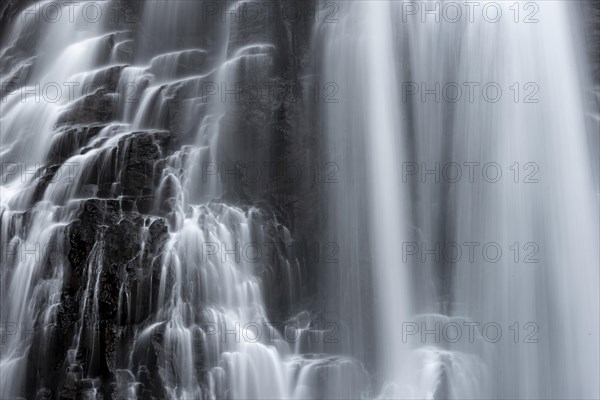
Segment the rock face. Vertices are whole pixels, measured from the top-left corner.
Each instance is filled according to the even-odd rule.
[[[580,9],[582,14],[582,18],[585,22],[582,34],[585,38],[586,47],[592,79],[590,88],[588,92],[587,100],[590,110],[596,110],[596,113],[590,113],[586,115],[589,135],[588,136],[590,152],[590,157],[594,163],[595,181],[600,186],[600,162],[597,151],[600,147],[600,118],[597,111],[600,109],[600,3],[596,1],[586,1],[580,3]],[[598,185],[596,189],[600,189]]]
[[[586,25],[584,35],[586,36],[586,40],[588,47],[587,51],[589,55],[593,72],[593,78],[596,86],[600,85],[600,4],[596,1],[586,1],[582,3],[582,12],[586,21]]]
[[[231,205],[245,211],[260,209],[260,236],[273,252],[255,267],[263,285],[268,316],[273,321],[287,321],[309,302],[319,260],[305,254],[306,244],[316,229],[316,214],[309,206],[319,194],[319,185],[309,179],[292,179],[286,173],[290,165],[306,177],[319,159],[316,129],[309,129],[310,109],[301,103],[306,94],[302,66],[306,64],[313,20],[307,17],[295,21],[284,17],[281,9],[292,0],[274,2],[273,16],[256,23],[242,19],[222,20],[216,16],[205,24],[196,24],[194,36],[182,29],[174,29],[173,36],[154,47],[148,44],[159,39],[160,29],[154,31],[144,11],[143,2],[120,0],[111,2],[104,11],[110,16],[117,10],[119,17],[105,20],[95,69],[82,80],[92,88],[59,108],[41,167],[25,191],[31,194],[28,209],[41,202],[53,202],[57,208],[54,221],[61,225],[54,231],[55,255],[44,260],[40,269],[50,275],[60,272],[59,292],[52,296],[52,306],[42,302],[30,338],[21,390],[16,394],[28,398],[81,399],[98,393],[104,398],[120,398],[133,387],[139,399],[166,398],[161,366],[169,362],[164,351],[164,326],[159,325],[133,349],[129,348],[138,333],[157,319],[163,253],[173,230],[179,229],[179,197],[205,191],[200,175],[185,176],[195,149],[210,143],[198,143],[199,124],[217,110],[222,113],[218,145],[212,145],[210,163],[219,165],[220,194],[211,203]],[[1,98],[33,82],[40,40],[49,28],[46,24],[28,24],[14,43],[3,43],[0,71],[4,76]],[[226,83],[229,88],[260,89],[261,99],[254,101],[246,92],[229,96],[221,107],[220,101],[204,100],[207,84]],[[29,2],[7,2],[0,9],[0,23],[4,34]],[[33,218],[30,211],[1,220],[11,235],[28,235],[24,219]],[[232,65],[226,77],[216,74],[220,56],[216,48],[222,31],[230,38],[224,52]],[[66,165],[77,165],[67,185],[57,183],[55,178]],[[127,104],[125,83],[135,83],[135,101]],[[301,3],[303,15],[309,16],[314,5],[309,1]],[[197,370],[204,376],[207,368],[198,360]],[[258,180],[249,165],[260,168]],[[201,11],[190,5],[181,12]],[[145,89],[151,84],[159,88],[154,92]],[[51,308],[51,318],[43,316]],[[198,346],[198,355],[206,351]],[[302,297],[304,304],[295,304]]]
[[[94,388],[94,383],[84,381],[83,376],[96,376],[108,385],[103,388],[109,393],[113,390],[112,383],[117,372],[119,346],[131,339],[132,332],[125,321],[143,321],[152,313],[151,308],[139,309],[137,315],[127,315],[121,305],[121,297],[125,291],[134,297],[141,294],[129,288],[152,286],[152,277],[156,275],[156,260],[168,235],[167,226],[162,219],[142,217],[139,213],[125,213],[117,200],[92,199],[83,201],[79,204],[75,220],[63,229],[67,249],[63,283],[60,293],[56,321],[41,330],[35,330],[29,357],[29,368],[27,386],[31,391],[28,396],[35,397],[33,389],[45,386],[45,390],[61,398],[81,398],[81,391]],[[80,353],[69,356],[68,351],[72,344],[66,339],[75,337],[81,342]],[[90,282],[97,282],[97,287],[90,287]]]

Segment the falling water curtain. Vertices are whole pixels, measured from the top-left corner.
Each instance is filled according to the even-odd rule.
[[[287,0],[7,0],[0,9],[0,399],[483,399],[594,399],[599,397],[599,253],[600,7],[597,1]]]

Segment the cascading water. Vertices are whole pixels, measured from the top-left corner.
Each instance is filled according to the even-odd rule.
[[[50,70],[41,68],[38,81],[75,84],[74,98],[52,103],[22,104],[19,90],[9,94],[3,112],[3,157],[25,163],[43,159],[43,167],[24,182],[12,169],[4,170],[2,236],[25,248],[52,244],[49,256],[61,255],[54,263],[30,257],[25,265],[19,257],[9,258],[3,271],[3,288],[2,321],[10,328],[15,320],[37,333],[23,341],[18,335],[9,335],[2,352],[3,396],[52,396],[96,398],[111,393],[123,399],[151,395],[163,398],[291,398],[352,396],[354,383],[366,379],[363,370],[348,359],[323,355],[302,356],[302,352],[320,348],[301,338],[324,333],[307,326],[301,312],[293,325],[275,328],[269,321],[264,283],[272,279],[284,286],[280,300],[297,295],[303,270],[298,260],[284,250],[293,242],[290,232],[271,211],[240,201],[235,205],[219,199],[240,194],[211,168],[231,156],[235,148],[226,145],[240,129],[234,117],[244,105],[230,104],[208,90],[233,87],[259,70],[265,80],[276,64],[277,48],[268,42],[244,42],[243,27],[226,21],[200,27],[182,43],[170,33],[181,21],[204,10],[202,2],[146,2],[141,13],[141,25],[156,26],[141,42],[140,50],[133,52],[137,33],[121,29],[110,33],[108,23],[61,23],[15,29],[8,44],[16,46],[29,29],[38,29],[57,43],[44,49],[46,57],[56,57]],[[52,163],[73,167],[69,179],[53,179]],[[23,10],[20,17],[44,13],[45,2]],[[43,351],[55,347],[57,356],[41,368]],[[118,2],[103,2],[101,14],[117,11]],[[291,342],[283,336],[290,328],[301,341]],[[28,66],[28,59],[9,68],[8,73]],[[134,244],[120,249],[115,239]],[[271,250],[257,261],[253,258],[264,249]],[[249,159],[268,161],[258,152]],[[39,188],[41,173],[47,186]],[[191,47],[200,44],[210,45],[208,49]],[[28,123],[35,113],[37,126]],[[78,89],[89,84],[93,92]],[[52,341],[60,333],[60,345]],[[35,203],[32,213],[23,213]]]
[[[597,398],[598,355],[598,195],[586,140],[583,53],[575,25],[578,19],[568,2],[484,2],[475,9],[498,12],[458,17],[448,11],[466,10],[464,3],[431,1],[218,1],[74,2],[45,0],[2,6],[0,19],[12,21],[1,41],[0,189],[1,295],[0,398],[248,399],[279,398]],[[501,169],[502,177],[481,174],[482,164]],[[314,238],[336,246],[317,247],[317,259],[309,249]],[[462,179],[449,179],[446,173],[457,166],[464,168]],[[505,93],[496,101],[488,101],[498,87]],[[490,340],[498,327],[503,331],[498,341]],[[465,92],[456,102],[457,86]]]

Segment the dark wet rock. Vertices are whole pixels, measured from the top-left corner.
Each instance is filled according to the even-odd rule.
[[[583,34],[586,40],[587,48],[587,52],[589,56],[590,63],[593,76],[593,81],[597,88],[600,86],[600,2],[591,0],[587,0],[579,3],[585,24],[584,27]]]
[[[95,398],[92,396],[95,388],[94,381],[90,379],[82,379],[76,382],[76,395],[77,399]]]
[[[133,260],[140,250],[139,247],[142,239],[141,235],[142,221],[138,218],[133,220],[127,219],[123,219],[114,225],[108,226],[104,234],[104,240],[106,244],[104,250],[107,257],[107,261],[110,262],[108,270],[115,273],[120,265],[124,265]]]
[[[114,45],[115,61],[130,64],[133,62],[134,58],[135,42],[132,40],[127,40],[125,41],[119,42]]]
[[[25,0],[23,1],[6,1],[1,3],[0,7],[0,32],[4,38],[8,33],[10,27],[20,29],[20,34],[13,44],[16,49],[24,54],[25,58],[34,55],[44,31],[48,25],[40,15],[33,12],[23,13],[26,8],[35,3],[35,0]]]
[[[91,125],[87,126],[80,126],[72,128],[67,128],[55,134],[49,151],[47,161],[50,163],[61,163],[77,153],[78,151],[86,146],[92,138],[96,137],[105,126],[103,125]],[[83,154],[84,150],[80,153]]]
[[[288,48],[288,32],[284,23],[284,14],[282,11],[280,1],[275,1],[268,4],[273,9],[269,10],[265,7],[265,4],[248,2],[241,3],[237,12],[241,13],[242,18],[232,18],[230,21],[230,35],[228,53],[230,57],[239,54],[240,50],[246,47],[254,45],[258,43],[265,44],[272,44],[280,51]],[[264,8],[260,13],[255,7]],[[256,10],[252,13],[252,9]]]
[[[25,61],[29,57],[27,53],[15,46],[11,46],[2,50],[0,60],[0,72],[2,75],[11,73],[16,66]],[[10,86],[5,85],[9,87],[2,89],[7,92],[11,90]]]
[[[32,200],[36,202],[41,200],[48,185],[56,179],[60,179],[60,176],[57,177],[57,172],[58,174],[62,165],[56,164],[52,164],[45,167],[39,169],[36,173],[36,185],[33,194]]]
[[[83,282],[83,270],[88,257],[95,241],[96,227],[84,224],[81,220],[77,220],[69,225],[70,248],[68,255],[68,259],[70,267],[66,272],[63,282],[63,290],[73,293],[80,289]]]
[[[169,132],[161,131],[150,131],[148,132],[133,132],[122,137],[115,147],[105,147],[83,162],[54,164],[39,171],[40,178],[36,190],[36,196],[42,196],[49,182],[59,179],[57,173],[65,174],[63,178],[73,180],[72,185],[78,185],[73,189],[78,196],[87,197],[111,198],[122,196],[121,201],[124,211],[136,211],[146,214],[151,212],[155,209],[154,198],[164,166],[164,158],[171,150],[171,136]],[[85,154],[93,147],[98,148],[104,141],[95,141],[92,147],[82,147],[96,137],[104,127],[100,125],[70,127],[57,134],[49,153],[49,160],[56,162],[63,162],[78,152]]]
[[[109,200],[92,199],[82,202],[79,217],[68,226],[69,244],[68,259],[70,268],[65,271],[65,277],[63,286],[63,290],[69,293],[77,292],[85,283],[82,279],[84,275],[86,266],[93,247],[97,240],[98,230],[100,226],[110,224],[115,224],[119,218],[119,203],[115,200]]]
[[[119,322],[119,312],[124,312],[119,306],[121,288],[125,288],[132,296],[132,301],[145,305],[152,287],[151,281],[155,274],[152,260],[157,258],[168,235],[166,224],[161,218],[149,221],[135,213],[123,213],[118,200],[91,199],[81,202],[78,218],[68,226],[69,244],[68,260],[70,268],[66,273],[61,305],[58,313],[59,329],[72,331],[82,319],[87,322],[88,328],[82,331],[80,357],[88,360],[88,372],[101,377],[111,383],[119,366],[119,356],[123,342],[119,325],[124,322],[136,320],[144,321],[152,311],[148,307],[137,309],[135,315],[124,315]],[[69,399],[75,392],[79,397],[88,386],[81,387],[80,377],[72,371],[65,375],[62,393]],[[98,281],[98,286],[88,293],[87,306],[83,318],[80,312],[89,273],[93,274],[92,279]],[[111,385],[102,385],[102,391],[109,392],[116,389]],[[97,310],[91,305],[97,302]],[[61,360],[60,354],[56,359]],[[94,348],[94,353],[89,352]]]
[[[187,50],[160,55],[154,58],[148,71],[154,75],[157,79],[169,79],[180,78],[188,76],[206,74],[212,68],[210,55],[206,51],[198,49]]]
[[[125,65],[121,65],[117,66],[112,66],[105,68],[99,70],[94,72],[92,77],[87,79],[87,81],[83,84],[86,88],[86,93],[90,93],[98,89],[103,89],[111,93],[117,92],[119,88],[118,85],[121,73]]]
[[[27,358],[29,366],[27,370],[26,385],[29,390],[28,396],[32,398],[45,398],[42,396],[51,396],[49,398],[53,398],[52,393],[58,390],[57,384],[63,371],[64,353],[67,349],[68,343],[65,342],[63,334],[65,333],[57,323],[47,323],[31,329],[31,349]],[[47,386],[35,394],[36,383],[40,381]]]
[[[3,29],[0,29],[0,33],[5,34],[5,30],[9,27],[15,22],[18,17],[20,12],[28,6],[34,2],[34,0],[24,0],[20,1],[7,1],[0,3],[0,25]]]
[[[76,374],[70,373],[66,373],[64,383],[60,390],[60,400],[75,400],[77,397],[77,383],[79,378]]]
[[[94,93],[87,95],[83,98],[74,102],[69,109],[61,114],[57,122],[57,126],[82,124],[103,123],[110,121],[113,115],[113,108],[115,103],[114,96],[110,95],[108,90],[104,89],[97,89]]]
[[[159,365],[164,365],[165,359],[163,343],[164,339],[164,324],[156,327],[146,336],[138,341],[135,348],[133,350],[131,359],[133,367],[133,372],[136,376],[139,382],[144,385],[144,389],[149,391],[157,398],[164,398],[164,389],[162,385],[162,379],[159,370]]]
[[[173,199],[178,195],[179,185],[174,176],[168,175],[162,184],[161,190],[157,193],[158,211],[164,215],[167,214],[173,210]]]
[[[142,20],[144,2],[132,0],[112,0],[105,11],[109,17],[105,21],[108,30],[121,30],[133,32],[139,32],[141,28],[140,24]]]
[[[48,388],[43,388],[39,390],[36,395],[36,400],[50,400],[53,398],[53,394],[51,390]]]
[[[35,57],[22,61],[6,79],[4,80],[0,86],[0,99],[11,93],[15,92],[25,85],[33,69],[33,65]],[[10,61],[2,61],[0,64],[0,73],[10,73]],[[5,67],[8,71],[2,71]]]
[[[154,192],[155,174],[160,175],[160,171],[156,171],[155,165],[158,160],[162,158],[163,150],[168,147],[169,136],[169,132],[137,132],[122,139],[119,143],[119,153],[124,161],[121,172],[121,190],[123,195],[128,196],[146,196],[150,195]]]
[[[0,206],[0,219],[3,220],[2,223],[5,224],[7,231],[6,230],[7,237],[16,237],[14,236],[24,237],[28,231],[32,216],[32,211],[31,209],[23,211],[12,211],[8,212],[7,208],[4,206]],[[6,262],[10,265],[7,261],[3,259],[2,262]]]
[[[225,9],[231,5],[229,3],[215,2],[208,5],[204,2],[194,1],[181,1],[175,4],[167,2],[154,2],[152,6],[145,6],[143,17],[143,23],[139,28],[140,35],[138,56],[148,60],[157,55],[173,51],[197,48],[206,48],[212,51],[218,51],[215,45],[223,33],[223,27],[224,23],[218,14],[207,12],[208,8],[217,7]],[[164,24],[166,17],[171,21],[178,21],[169,27]]]

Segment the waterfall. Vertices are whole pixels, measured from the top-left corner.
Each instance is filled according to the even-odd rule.
[[[121,0],[78,2],[42,0],[0,6],[3,36],[0,45],[0,398],[122,399],[497,398],[599,398],[599,333],[598,174],[589,119],[598,117],[583,95],[590,84],[579,9],[567,1],[538,2],[358,1],[163,0],[132,2]]]
[[[402,322],[409,320],[412,313],[409,282],[411,278],[409,266],[401,263],[397,256],[398,243],[407,242],[407,193],[401,192],[399,171],[403,158],[402,128],[400,99],[392,88],[396,86],[396,72],[394,54],[391,7],[387,2],[366,3],[359,2],[344,7],[345,14],[343,22],[321,33],[326,36],[326,52],[336,55],[323,63],[325,81],[339,82],[342,87],[355,86],[353,90],[344,96],[341,103],[326,106],[327,119],[325,123],[327,131],[333,137],[329,140],[333,156],[346,179],[357,179],[360,170],[352,164],[360,159],[364,159],[364,179],[368,194],[363,204],[351,202],[360,195],[354,192],[347,181],[341,181],[343,195],[334,195],[335,203],[332,207],[338,207],[345,211],[339,219],[346,219],[357,213],[367,213],[368,227],[357,226],[354,221],[334,221],[342,226],[341,230],[356,229],[363,233],[353,240],[346,231],[337,239],[359,241],[369,236],[371,242],[374,313],[373,322],[378,328],[374,339],[377,344],[386,343],[375,351],[378,366],[382,372],[381,378],[390,385],[404,385],[403,378],[409,346],[399,341],[397,335],[402,329]],[[355,148],[344,148],[349,141],[365,148],[367,154],[354,156]],[[356,76],[364,77],[360,82],[353,82]],[[357,316],[344,315],[347,319]],[[397,397],[402,389],[398,388]]]
[[[597,397],[592,371],[598,372],[597,318],[584,310],[598,301],[598,251],[591,243],[598,240],[598,209],[587,145],[582,84],[576,62],[580,57],[576,36],[568,24],[577,19],[576,10],[563,2],[544,3],[484,4],[487,10],[495,9],[496,14],[457,17],[456,11],[466,11],[459,3],[429,2],[354,2],[343,7],[341,23],[317,28],[316,35],[323,41],[321,70],[325,80],[338,82],[345,90],[339,103],[324,107],[323,132],[327,137],[327,158],[335,160],[348,178],[330,191],[333,235],[351,247],[341,256],[355,272],[351,283],[362,296],[336,306],[334,311],[349,321],[362,321],[372,312],[376,332],[359,331],[363,346],[374,348],[381,398],[502,398]],[[371,288],[358,271],[365,266],[350,252],[359,249],[370,254]],[[367,214],[368,231],[350,216]],[[502,179],[490,173],[492,166]],[[355,229],[363,234],[354,238]]]
[[[458,261],[453,284],[454,307],[451,313],[475,320],[495,321],[520,343],[501,341],[478,351],[480,357],[488,361],[489,372],[494,379],[486,391],[487,396],[540,398],[547,397],[596,397],[599,391],[590,371],[598,371],[598,343],[593,338],[598,330],[598,317],[586,312],[588,302],[596,304],[598,297],[598,254],[596,250],[598,209],[587,151],[586,136],[577,72],[572,60],[578,59],[570,35],[567,17],[570,11],[566,3],[557,2],[541,7],[538,25],[507,25],[495,38],[495,50],[504,55],[494,68],[470,64],[468,73],[508,88],[516,82],[524,88],[530,82],[530,89],[539,87],[539,93],[531,103],[526,100],[526,91],[520,94],[525,100],[506,96],[495,104],[487,104],[482,110],[466,106],[459,111],[466,118],[456,119],[452,129],[456,138],[451,150],[453,160],[495,160],[509,176],[491,185],[484,181],[457,185],[455,198],[456,214],[452,236],[458,244],[478,237],[484,242],[496,242],[507,254],[494,263],[483,262],[483,267]],[[485,49],[483,41],[490,36],[490,26],[473,26],[466,34],[472,48]],[[465,65],[459,73],[466,77]]]

